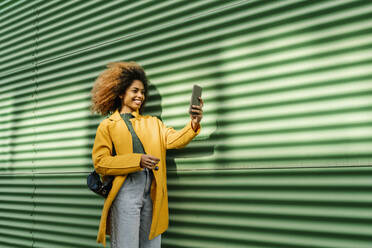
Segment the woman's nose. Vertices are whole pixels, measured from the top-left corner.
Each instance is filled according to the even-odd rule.
[[[143,98],[144,96],[145,95],[141,92],[137,92],[137,97],[139,97]]]

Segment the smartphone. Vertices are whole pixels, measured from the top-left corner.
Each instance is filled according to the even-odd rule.
[[[201,97],[202,92],[202,88],[198,85],[193,85],[192,95],[191,97],[189,112],[189,113],[193,115],[196,113],[191,112],[192,107],[191,105],[200,105],[200,102],[199,97]]]

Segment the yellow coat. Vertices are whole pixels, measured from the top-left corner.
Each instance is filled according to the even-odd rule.
[[[126,178],[127,174],[142,170],[140,166],[140,161],[142,154],[133,153],[132,140],[130,132],[117,109],[110,117],[103,120],[98,126],[92,152],[92,159],[96,171],[103,176],[108,175],[115,175],[112,188],[108,196],[105,200],[101,216],[97,238],[97,242],[106,246],[106,234],[110,234],[108,222],[109,212],[112,203]],[[142,143],[146,154],[153,155],[161,160],[158,164],[159,170],[153,170],[155,180],[153,180],[151,187],[151,196],[153,203],[153,213],[152,222],[149,239],[152,239],[165,231],[168,227],[168,201],[166,175],[166,150],[181,148],[187,145],[200,131],[200,126],[197,131],[192,130],[191,121],[181,130],[177,131],[170,127],[166,127],[157,117],[147,116],[142,116],[138,112],[131,112],[134,117],[130,120],[135,131]],[[112,144],[113,142],[117,156],[111,156],[113,149]]]

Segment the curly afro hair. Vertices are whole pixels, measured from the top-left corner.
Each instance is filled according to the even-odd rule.
[[[122,106],[122,100],[118,97],[124,95],[127,89],[131,85],[134,80],[139,80],[143,83],[145,91],[145,98],[139,110],[140,113],[142,113],[144,108],[145,103],[147,99],[148,93],[148,80],[143,68],[135,62],[131,61],[132,62],[112,62],[107,65],[108,68],[101,73],[96,80],[91,91],[91,107],[90,109],[92,113],[97,113],[104,116],[111,114],[117,109],[121,110]]]

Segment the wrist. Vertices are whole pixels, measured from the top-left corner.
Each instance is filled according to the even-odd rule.
[[[192,129],[195,131],[197,131],[199,127],[199,123],[196,123],[192,121],[191,124]]]

